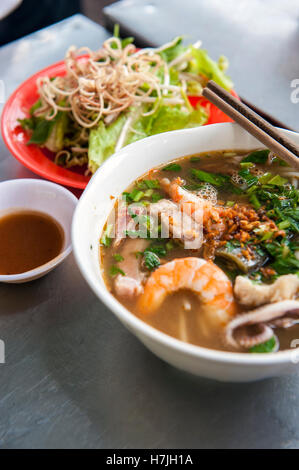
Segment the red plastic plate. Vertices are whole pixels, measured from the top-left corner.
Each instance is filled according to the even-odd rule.
[[[9,98],[4,107],[2,115],[1,127],[3,139],[11,153],[25,166],[35,173],[45,178],[60,184],[75,188],[84,189],[89,181],[90,177],[84,175],[84,171],[82,168],[66,169],[55,164],[49,155],[36,145],[26,145],[29,139],[28,135],[19,125],[18,120],[28,116],[28,110],[38,98],[36,82],[37,78],[43,76],[47,76],[52,77],[65,75],[65,67],[63,60],[40,71],[29,78],[19,86]],[[204,98],[190,97],[190,102],[194,107],[198,102],[209,110],[209,118],[207,124],[223,122],[231,122],[232,120],[212,104]],[[83,55],[82,60],[87,60]]]

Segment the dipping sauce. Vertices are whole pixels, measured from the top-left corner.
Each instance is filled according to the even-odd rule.
[[[57,221],[47,214],[35,211],[20,210],[7,214],[0,218],[0,274],[5,275],[19,274],[33,269],[42,265],[48,262],[57,256],[62,250],[64,242],[64,233],[62,227]]]

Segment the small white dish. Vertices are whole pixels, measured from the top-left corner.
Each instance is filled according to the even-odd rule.
[[[71,226],[73,214],[78,201],[76,197],[68,190],[63,187],[51,182],[37,179],[16,179],[5,181],[0,183],[0,217],[18,210],[30,210],[44,213],[55,219],[61,226],[64,232],[64,245],[60,254],[50,261],[32,270],[23,273],[12,275],[0,275],[0,282],[13,283],[22,283],[34,280],[43,276],[53,269],[65,259],[72,252],[71,237]]]
[[[91,179],[78,204],[73,221],[72,234],[74,253],[80,270],[94,292],[111,310],[127,328],[143,342],[149,350],[167,362],[179,368],[197,375],[222,381],[246,382],[298,371],[299,351],[295,349],[266,354],[252,354],[227,352],[209,349],[185,343],[163,333],[145,323],[130,312],[108,291],[103,279],[103,274],[99,264],[99,240],[102,230],[115,201],[110,196],[118,197],[132,182],[152,168],[176,158],[207,151],[226,149],[237,149],[252,150],[264,146],[236,124],[225,123],[165,133],[144,139],[126,147],[107,160]],[[282,132],[299,144],[299,134],[288,131]]]

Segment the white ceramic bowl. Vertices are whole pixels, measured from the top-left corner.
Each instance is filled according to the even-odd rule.
[[[264,146],[235,124],[216,124],[203,127],[166,133],[147,138],[126,147],[110,158],[92,178],[79,202],[74,216],[72,232],[74,252],[80,270],[94,292],[111,310],[129,330],[139,338],[153,353],[174,366],[197,375],[223,381],[251,381],[297,371],[296,362],[299,362],[298,351],[294,350],[268,354],[245,354],[216,351],[184,343],[153,328],[140,320],[119,303],[109,292],[104,283],[99,263],[99,238],[107,218],[114,204],[110,196],[118,196],[136,179],[152,168],[175,158],[201,152],[222,149],[244,149],[249,150]],[[299,134],[285,131],[295,141],[299,143]]]
[[[18,179],[5,181],[0,183],[0,217],[15,210],[30,210],[44,212],[59,222],[64,232],[64,245],[60,254],[49,262],[32,270],[20,274],[10,275],[0,275],[0,282],[15,283],[21,283],[33,280],[43,276],[53,269],[65,259],[72,252],[71,237],[71,226],[73,214],[78,201],[76,197],[69,191],[63,187],[51,182],[37,179]]]

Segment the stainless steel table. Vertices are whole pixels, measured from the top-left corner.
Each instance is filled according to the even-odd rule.
[[[28,284],[0,286],[0,336],[6,344],[6,364],[0,364],[0,448],[220,448],[299,448],[298,376],[279,378],[251,384],[222,384],[195,378],[180,372],[162,362],[145,349],[90,292],[71,255],[66,262],[44,278]],[[23,80],[42,67],[63,57],[65,49],[72,43],[97,47],[108,34],[105,30],[81,16],[77,16],[0,49],[1,79],[5,81],[7,95]],[[15,161],[1,141],[0,154],[0,180],[35,176]]]

